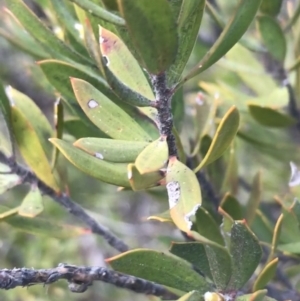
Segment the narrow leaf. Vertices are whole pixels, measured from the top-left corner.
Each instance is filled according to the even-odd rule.
[[[10,103],[8,98],[5,92],[4,88],[2,84],[0,84],[0,119],[1,121],[2,117],[5,124],[0,123],[1,130],[2,132],[0,135],[1,143],[0,147],[2,152],[3,151],[5,155],[10,156],[14,153],[13,146],[12,125],[11,114]],[[2,139],[1,134],[5,135]],[[9,141],[5,142],[6,138]]]
[[[138,59],[143,66],[147,69],[149,73],[158,74],[166,70],[173,62],[175,58],[177,50],[177,36],[175,20],[171,10],[171,8],[167,0],[141,0],[137,1],[125,0],[120,0],[118,1],[121,13],[125,20],[129,33],[139,55]]]
[[[77,4],[78,6],[92,14],[106,21],[116,25],[121,25],[121,26],[125,25],[125,21],[120,17],[108,11],[100,6],[92,2],[94,1],[84,0],[69,0]]]
[[[241,296],[240,296],[235,300],[238,301],[278,301],[272,298],[266,297],[266,295],[268,291],[266,290],[261,290],[254,292],[254,293]]]
[[[255,217],[257,209],[259,208],[259,204],[261,200],[262,187],[261,178],[261,171],[257,172],[253,179],[253,181],[250,194],[249,199],[247,203],[245,212],[246,216],[247,224],[251,225]]]
[[[251,103],[249,103],[248,106],[249,111],[251,115],[256,121],[265,126],[272,127],[288,127],[296,124],[297,121],[292,117],[286,114],[284,114],[277,110],[273,109],[269,107],[265,107]]]
[[[31,218],[19,216],[17,214],[18,208],[14,208],[16,209],[10,210],[11,214],[4,216],[0,213],[0,221],[8,224],[17,230],[23,232],[35,235],[40,235],[48,237],[53,237],[63,239],[68,239],[82,235],[89,234],[91,231],[80,227],[58,223],[57,221],[50,221],[46,219],[37,217],[33,219]],[[0,212],[7,212],[8,208],[0,205]]]
[[[178,42],[178,49],[177,54],[175,60],[171,66],[167,73],[169,85],[173,85],[176,84],[182,73],[190,56],[198,35],[199,30],[202,19],[203,14],[206,1],[204,0],[183,0],[180,9],[177,20],[177,29],[179,41]]]
[[[283,2],[283,0],[262,0],[262,2],[259,9],[260,9],[261,12],[268,15],[274,16],[274,17],[278,15],[280,12]]]
[[[253,291],[259,290],[265,288],[270,281],[275,277],[278,262],[278,258],[275,258],[265,266],[258,276],[254,283],[253,287]]]
[[[123,253],[114,257],[107,259],[107,261],[112,267],[114,269],[120,272],[138,277],[164,285],[170,287],[178,289],[185,292],[189,292],[196,289],[202,294],[206,291],[209,287],[204,278],[194,271],[191,266],[179,260],[164,253],[145,249],[138,249]]]
[[[238,220],[243,218],[243,214],[241,205],[237,199],[229,193],[226,193],[223,198],[220,204],[220,206],[229,216],[235,220]]]
[[[13,106],[12,108],[12,122],[14,134],[15,138],[21,154],[28,166],[34,171],[38,178],[51,187],[55,190],[59,192],[59,188],[57,183],[52,172],[51,167],[41,144],[38,136],[36,132],[31,124],[17,107]]]
[[[197,172],[203,167],[211,163],[221,157],[222,155],[229,146],[236,134],[239,126],[239,115],[238,111],[235,106],[232,106],[227,112],[221,121],[214,136],[211,144],[205,156],[198,166],[195,168],[195,172]]]
[[[146,98],[154,101],[154,95],[152,90],[144,73],[138,63],[125,44],[119,37],[112,32],[100,26],[100,44],[101,54],[106,58],[107,62],[107,66],[110,71],[123,83],[131,89],[137,92]]]
[[[257,17],[258,27],[261,37],[265,46],[273,58],[279,62],[283,62],[285,58],[287,50],[287,44],[285,36],[282,29],[275,18],[266,15],[262,15]]]
[[[183,80],[184,82],[202,72],[208,68],[217,61],[223,56],[236,44],[246,31],[254,18],[262,0],[241,0],[238,5],[231,19],[227,24],[219,37],[215,43],[212,47],[201,60],[189,73]]]
[[[181,297],[182,298],[177,299],[177,301],[199,301],[203,300],[202,295],[203,294],[201,294],[197,291],[192,291],[188,293]]]
[[[85,173],[102,181],[108,183],[124,187],[129,187],[129,183],[127,179],[126,165],[122,164],[107,162],[92,156],[64,141],[59,139],[51,138],[50,142],[54,144],[61,152],[72,164]]]
[[[83,80],[72,78],[71,83],[78,102],[83,110],[92,122],[106,134],[115,139],[138,141],[151,141],[151,137],[146,133],[132,117],[127,114],[118,106],[93,86],[87,82]]]
[[[56,37],[33,13],[25,4],[22,0],[11,0],[6,2],[6,7],[13,13],[28,32],[31,35],[49,52],[56,58],[64,58],[68,60],[72,60],[76,61],[80,63],[86,63],[89,61],[87,59],[78,53],[73,50]]]
[[[134,141],[121,140],[100,138],[82,138],[78,140],[73,145],[81,149],[90,154],[100,159],[117,163],[125,163],[134,162],[140,153],[145,147],[150,144],[146,142]]]
[[[13,106],[14,106],[20,110],[24,116],[28,121],[36,133],[38,137],[40,143],[48,159],[50,159],[52,151],[52,147],[48,140],[52,135],[52,128],[49,122],[44,114],[40,109],[35,103],[35,102],[26,95],[16,90],[11,87],[7,88],[7,93]]]

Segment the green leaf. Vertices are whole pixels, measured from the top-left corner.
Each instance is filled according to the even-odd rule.
[[[287,252],[291,253],[298,254],[300,253],[300,242],[298,241],[296,242],[294,242],[282,244],[278,245],[278,250],[282,251],[283,252]]]
[[[235,300],[238,301],[276,301],[276,300],[272,298],[266,297],[267,291],[268,290],[261,290],[254,292],[254,293],[241,296],[240,296]]]
[[[269,282],[273,279],[276,273],[277,266],[278,262],[278,258],[275,258],[265,266],[256,279],[254,283],[253,288],[254,291],[265,288]]]
[[[80,7],[93,15],[94,15],[106,21],[116,25],[121,25],[121,26],[125,25],[125,21],[120,17],[110,12],[98,5],[97,5],[91,1],[87,0],[70,0],[70,1],[75,3]]]
[[[17,230],[23,232],[35,235],[42,235],[48,237],[53,237],[63,239],[69,239],[72,237],[76,237],[80,235],[89,234],[91,230],[87,230],[83,228],[59,223],[56,221],[50,221],[46,219],[37,217],[33,219],[31,218],[19,216],[17,214],[19,206],[14,209],[7,211],[9,208],[0,205],[0,212],[8,213],[10,211],[10,214],[0,214],[0,222],[4,222],[8,224]]]
[[[177,19],[177,29],[179,41],[178,42],[178,49],[177,54],[175,60],[171,66],[167,73],[168,81],[170,86],[176,84],[182,73],[190,56],[198,35],[199,30],[202,19],[203,14],[206,1],[204,0],[183,0],[181,6],[180,12]]]
[[[195,268],[205,275],[211,279],[213,279],[208,259],[206,255],[206,253],[205,248],[203,244],[198,242],[180,243],[175,243],[173,242],[170,249],[170,252],[175,255],[187,261],[192,264]]]
[[[300,203],[298,199],[295,199],[294,203],[293,204],[290,209],[291,209],[291,211],[295,216],[298,222],[298,226],[300,230]]]
[[[251,103],[249,103],[248,106],[249,111],[251,115],[256,121],[265,126],[272,127],[288,127],[296,124],[297,121],[292,117],[286,114],[284,114],[276,110],[269,107],[265,107]]]
[[[74,11],[73,5],[67,2],[67,0],[51,0],[51,5],[59,24],[62,28],[64,32],[64,39],[69,41],[72,47],[81,54],[85,56],[88,54],[83,44],[83,42],[80,36],[80,31],[76,29],[76,23],[78,26],[78,21],[75,16]]]
[[[96,63],[99,70],[104,77],[104,72],[102,60],[98,41],[98,34],[96,37],[94,34],[91,22],[88,18],[86,18],[84,13],[84,17],[81,23],[83,24],[84,36],[84,40],[86,48],[90,56]]]
[[[280,241],[281,244],[285,244],[300,241],[300,231],[298,222],[297,218],[294,214],[290,208],[288,208],[282,207],[282,211],[283,217],[281,230]]]
[[[146,98],[140,94],[132,90],[122,82],[111,72],[107,66],[103,63],[104,72],[107,80],[111,88],[122,101],[133,106],[144,107],[154,106],[155,102],[150,100]]]
[[[252,99],[258,104],[273,107],[276,102],[276,106],[283,106],[287,105],[287,101],[288,97],[286,88],[278,88],[278,85],[274,79],[270,77],[265,68],[258,59],[255,54],[238,43],[226,54],[226,59],[219,62],[218,64],[226,62],[225,68],[228,72],[228,70],[233,71],[238,74],[238,75],[249,88],[256,93],[259,97]],[[242,98],[243,94],[239,93],[233,98]],[[249,101],[249,95],[245,100]]]
[[[85,173],[104,182],[124,187],[130,187],[127,177],[126,165],[121,163],[115,163],[107,162],[92,156],[77,148],[65,141],[58,139],[53,138],[49,139],[61,152],[72,164]]]
[[[74,63],[70,64],[59,60],[49,60],[38,61],[38,65],[39,65],[49,81],[55,88],[59,92],[70,102],[73,107],[76,103],[72,87],[69,79],[72,77],[79,78],[87,81],[98,88],[104,94],[109,97],[114,96],[108,85],[103,78],[94,71],[86,66]]]
[[[134,162],[137,157],[143,149],[150,144],[146,142],[135,141],[119,140],[112,139],[98,138],[86,137],[88,138],[82,138],[76,141],[73,145],[94,156],[104,160],[113,162],[118,163],[125,163]]]
[[[61,139],[63,135],[64,125],[64,108],[61,100],[59,97],[54,104],[54,118],[55,134],[55,138]],[[59,152],[57,148],[54,148],[53,152],[52,153],[51,167],[54,168],[56,164],[58,158]]]
[[[181,84],[185,82],[189,79],[204,71],[216,62],[222,57],[236,44],[246,31],[254,18],[262,0],[241,0],[238,5],[232,17],[225,27],[221,34],[210,50],[206,54],[201,60],[188,74],[183,80]]]
[[[196,214],[197,210],[201,205],[202,201],[200,187],[196,176],[192,170],[191,170],[185,165],[179,161],[178,161],[176,157],[172,157],[169,161],[166,179],[169,202],[170,213],[173,220],[177,227],[181,230],[185,232],[190,231],[192,226],[192,222],[191,218]]]
[[[229,249],[231,244],[231,230],[234,223],[234,221],[231,216],[220,207],[218,209],[218,213],[220,213],[222,217],[222,222],[220,226],[220,230],[224,239],[225,243],[227,249]]]
[[[37,176],[41,180],[55,190],[59,192],[59,187],[56,181],[52,172],[51,167],[49,163],[38,136],[36,132],[30,122],[18,108],[14,106],[11,107],[12,117],[12,123],[14,135],[21,154],[24,160]]]
[[[12,126],[10,102],[5,92],[3,85],[0,82],[0,119],[2,119],[2,117],[5,124],[0,123],[1,130],[2,132],[0,135],[1,143],[0,147],[2,152],[3,151],[5,155],[10,156],[14,153],[13,146]],[[1,134],[5,135],[2,139]],[[7,143],[5,143],[6,138],[7,139],[8,139]]]
[[[149,172],[151,173],[140,174],[138,170],[134,164],[129,164],[127,167],[128,174],[128,178],[132,189],[135,191],[143,190],[152,187],[158,186],[160,185],[160,181],[164,178],[165,174],[159,171]]]
[[[153,92],[144,73],[138,63],[125,44],[119,37],[112,32],[100,26],[100,44],[101,54],[105,57],[107,61],[107,67],[118,79],[132,90],[137,92],[146,98],[151,100],[155,99]]]
[[[227,289],[240,289],[250,278],[259,264],[262,255],[262,251],[258,240],[248,227],[244,221],[236,221],[232,227],[231,234],[231,238],[230,251],[232,259],[233,265],[233,273],[229,284]]]
[[[0,28],[0,36],[1,36],[14,46],[37,59],[49,58],[49,53],[43,49],[41,45],[31,36],[27,33],[23,26],[20,23],[17,18],[13,15],[11,11],[4,7],[3,9],[4,17],[8,19],[10,24],[9,29],[5,28]]]
[[[277,250],[277,246],[279,242],[281,231],[283,218],[283,214],[280,214],[276,222],[273,233],[271,248],[267,261],[268,262],[269,262],[273,259],[274,255]]]
[[[177,299],[177,301],[202,301],[203,299],[202,293],[201,295],[198,291],[192,291],[182,296],[181,298]]]
[[[227,286],[227,285],[231,278],[232,272],[232,261],[228,249],[210,240],[209,240],[195,232],[191,231],[191,235],[195,240],[200,242],[203,244],[209,264],[211,273],[212,274],[212,278],[218,290],[224,290]]]
[[[229,216],[235,220],[238,220],[243,218],[243,214],[241,205],[237,199],[229,193],[226,193],[223,198],[220,204],[220,206]]]
[[[119,4],[120,10],[126,22],[129,33],[139,55],[138,59],[143,66],[152,74],[158,74],[166,70],[173,62],[176,56],[178,43],[177,39],[176,24],[169,4],[167,0],[154,0],[150,1],[146,0],[133,1],[129,0],[119,0]]]
[[[72,78],[71,81],[74,92],[78,102],[83,110],[92,122],[106,134],[115,139],[138,141],[151,141],[151,137],[142,129],[136,121],[108,98],[93,86],[87,82],[83,80]]]
[[[43,47],[48,52],[52,54],[54,58],[63,58],[67,60],[72,60],[76,61],[80,63],[85,63],[90,62],[84,57],[78,53],[73,50],[56,37],[33,13],[24,3],[22,0],[10,0],[12,1],[7,1],[6,6],[16,17],[24,27],[28,33],[34,37]]]
[[[257,22],[259,31],[264,44],[267,49],[271,55],[274,59],[280,62],[284,62],[286,56],[287,48],[287,44],[285,36],[282,29],[275,18],[266,15],[262,15],[257,17]]]
[[[52,147],[48,140],[52,135],[52,128],[49,122],[43,113],[40,109],[35,103],[35,102],[26,95],[10,87],[7,91],[8,96],[13,106],[14,106],[22,113],[33,129],[38,137],[40,143],[48,159],[50,159],[52,152]]]
[[[9,173],[11,172],[11,168],[9,166],[2,163],[0,163],[0,195],[17,185],[22,183],[22,178],[19,176],[13,173]]]
[[[239,113],[235,106],[232,106],[227,112],[221,121],[214,136],[211,144],[205,156],[198,166],[196,167],[194,171],[197,172],[203,167],[211,163],[221,157],[222,155],[229,146],[236,134],[239,126]]]
[[[179,260],[164,253],[146,249],[138,249],[123,253],[114,257],[107,259],[107,261],[112,267],[114,269],[120,272],[138,277],[164,285],[170,287],[178,289],[185,292],[189,292],[193,290],[197,290],[203,295],[209,287],[203,277],[193,270],[191,266]]]
[[[35,217],[43,211],[44,207],[41,193],[37,187],[35,186],[36,187],[31,187],[31,189],[27,194],[23,200],[19,208],[18,213],[19,215],[32,218]]]
[[[169,210],[165,211],[164,212],[149,216],[147,219],[148,220],[154,220],[162,222],[168,222],[173,223],[172,218],[171,218]]]
[[[262,2],[259,9],[263,13],[272,16],[277,16],[280,12],[283,1],[284,0],[262,0]]]
[[[168,145],[165,137],[162,137],[157,140],[154,141],[145,147],[137,157],[135,161],[135,165],[138,170],[141,174],[157,171],[165,166],[168,160]]]
[[[249,199],[247,203],[245,212],[248,225],[251,225],[255,217],[257,209],[259,208],[259,204],[261,200],[262,189],[261,176],[261,171],[257,172],[253,179],[253,181],[250,194]]]
[[[213,218],[209,213],[209,212],[202,207],[201,207],[197,210],[196,215],[196,221],[191,229],[197,232],[201,235],[210,240],[215,242],[220,245],[224,246],[224,240],[220,232],[220,231],[219,227],[216,222]]]

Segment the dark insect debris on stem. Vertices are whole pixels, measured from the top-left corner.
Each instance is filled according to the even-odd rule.
[[[151,80],[155,95],[156,99],[156,104],[155,106],[157,110],[157,115],[159,131],[161,136],[166,136],[168,145],[169,153],[169,157],[174,156],[178,157],[174,134],[172,133],[173,123],[173,117],[171,111],[171,102],[173,94],[172,90],[167,87],[167,81],[165,72],[157,75],[151,75]]]
[[[25,268],[4,269],[0,269],[0,289],[8,290],[19,286],[24,287],[39,284],[43,284],[45,285],[53,283],[61,279],[67,280],[69,284],[68,286],[70,290],[75,293],[82,293],[87,290],[88,287],[92,285],[94,281],[99,281],[106,282],[121,288],[125,288],[135,292],[162,297],[165,299],[177,299],[178,296],[170,292],[164,287],[160,285],[143,279],[113,271],[103,267],[80,267],[63,263],[60,263],[56,268],[48,269],[42,269],[38,270]]]

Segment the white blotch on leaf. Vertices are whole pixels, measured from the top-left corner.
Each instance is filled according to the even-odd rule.
[[[169,203],[169,208],[171,209],[178,203],[180,196],[181,192],[180,191],[180,187],[179,182],[175,181],[171,181],[173,182],[169,182],[166,186],[168,195]]]
[[[188,224],[188,228],[191,229],[192,227],[192,221],[189,219],[195,215],[198,209],[198,208],[202,205],[198,204],[196,205],[195,205],[191,211],[184,216],[184,218],[187,224]]]
[[[128,170],[127,175],[127,176],[129,180],[132,179],[133,175],[131,170]]]
[[[291,176],[289,182],[289,186],[292,187],[296,186],[300,184],[300,172],[298,168],[295,163],[291,162],[290,161],[291,172]]]
[[[90,101],[89,99],[88,106],[90,108],[94,108],[98,106],[99,105],[98,102],[93,99],[91,99]]]
[[[96,152],[95,155],[96,158],[103,160],[104,158],[104,156],[100,153]]]

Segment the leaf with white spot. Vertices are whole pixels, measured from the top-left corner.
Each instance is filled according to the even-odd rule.
[[[291,176],[289,182],[289,186],[292,187],[296,186],[300,184],[300,172],[298,168],[294,162],[290,162],[291,172]]]
[[[166,186],[167,188],[169,200],[170,213],[173,221],[179,229],[186,232],[191,230],[192,222],[192,218],[201,204],[202,203],[200,186],[194,172],[185,165],[179,161],[178,161],[176,157],[171,157],[168,164],[166,180],[167,184]]]
[[[86,137],[78,140],[73,144],[76,147],[83,150],[88,153],[103,160],[118,163],[129,163],[134,162],[139,154],[149,143],[140,141],[132,141],[111,139],[90,137]]]
[[[75,78],[71,78],[71,82],[77,101],[89,119],[101,130],[106,134],[115,139],[129,140],[134,141],[151,141],[151,137],[141,127],[132,116],[128,115],[122,108],[117,105],[93,86],[87,82],[83,80]]]

